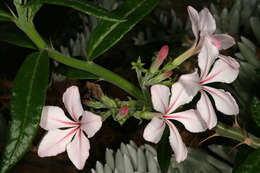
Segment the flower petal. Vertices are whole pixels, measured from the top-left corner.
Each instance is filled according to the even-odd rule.
[[[169,88],[167,86],[161,85],[153,85],[151,88],[151,95],[152,99],[153,107],[156,111],[158,111],[162,113],[165,113],[167,111],[168,107],[170,92]]]
[[[172,95],[171,95],[169,108],[166,113],[166,114],[170,114],[171,113],[175,110],[180,106],[184,104],[188,103],[193,99],[193,95],[189,95],[186,90],[180,82],[177,82],[173,84],[172,87],[171,91]]]
[[[216,28],[216,24],[215,20],[208,9],[206,8],[202,9],[199,13],[199,17],[200,21],[199,26],[201,32],[201,36],[203,36],[208,33],[211,34],[214,32],[215,32]]]
[[[193,73],[187,74],[180,76],[179,80],[178,81],[184,88],[188,94],[189,95],[193,97],[195,96],[200,89],[200,79],[196,68],[195,71]]]
[[[214,65],[211,71],[210,72],[202,82],[201,80],[201,84],[205,84],[215,82],[217,82],[232,83],[237,77],[239,73],[239,69],[240,65],[239,64],[235,59],[231,57],[228,57],[220,56],[224,58],[222,58],[217,60]]]
[[[48,132],[44,137],[41,142],[38,149],[38,155],[41,157],[55,156],[65,151],[67,144],[71,142],[72,138],[76,132],[78,128],[69,128],[71,129],[61,130],[57,129],[49,131]]]
[[[202,119],[204,120],[207,125],[208,129],[211,129],[216,126],[217,122],[217,117],[215,113],[215,111],[209,98],[205,92],[203,91],[201,91],[201,97],[199,101],[197,103],[197,109],[200,114]]]
[[[79,124],[77,123],[72,121],[68,118],[67,118],[62,109],[56,106],[44,106],[42,112],[40,124],[41,127],[46,130],[51,130],[60,128],[69,127],[77,126]]]
[[[63,95],[63,100],[64,104],[70,115],[71,115],[74,120],[74,121],[78,121],[78,118],[82,115],[83,111],[82,105],[81,103],[79,90],[77,86],[72,86],[66,90]]]
[[[193,133],[205,131],[207,128],[207,127],[204,120],[203,120],[198,112],[192,109],[189,110],[185,111],[171,114],[163,116],[165,117],[163,118],[169,119],[173,119],[178,121],[182,123],[185,127],[185,128],[191,132],[195,132]]]
[[[229,92],[225,92],[224,90],[220,89],[216,89],[211,87],[205,86],[204,86],[201,88],[209,93],[210,93],[213,98],[214,99],[217,110],[218,110],[223,113],[227,115],[237,115],[239,112],[239,108],[235,100],[231,95]]]
[[[200,70],[201,74],[200,76],[201,80],[205,80],[204,79],[208,73],[212,65],[217,57],[219,53],[219,52],[216,46],[215,46],[211,43],[210,38],[207,37],[206,36],[202,47],[198,56],[198,63]]]
[[[186,159],[187,155],[187,149],[184,143],[183,142],[181,137],[178,131],[174,125],[168,120],[166,120],[166,122],[168,125],[170,129],[170,133],[169,140],[171,146],[174,152],[176,159],[176,160],[178,163],[184,161]]]
[[[198,39],[199,29],[199,15],[198,13],[193,7],[189,6],[187,8],[189,16],[192,26],[193,33],[196,39],[195,43],[196,43]]]
[[[68,156],[72,162],[76,167],[77,169],[82,170],[84,167],[86,161],[89,156],[90,144],[88,139],[84,134],[81,129],[79,130],[78,130],[72,142],[67,145],[67,150]]]
[[[154,117],[145,128],[143,135],[143,138],[147,141],[155,143],[158,143],[160,140],[163,134],[165,126],[165,122],[161,119]]]
[[[85,131],[87,133],[88,137],[89,138],[93,137],[97,131],[101,128],[102,124],[102,118],[100,116],[88,111],[84,111],[82,116],[81,123],[81,129]]]
[[[235,43],[235,42],[234,38],[227,34],[214,34],[213,37],[218,40],[220,41],[220,48],[219,50],[225,49],[224,50],[229,48],[233,46]]]

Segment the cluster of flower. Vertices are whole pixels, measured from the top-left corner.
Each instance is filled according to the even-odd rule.
[[[220,89],[217,89],[204,85],[213,82],[219,82],[230,83],[234,81],[238,75],[239,71],[239,64],[235,59],[219,54],[219,50],[231,47],[235,42],[231,36],[224,34],[212,34],[216,29],[215,21],[209,11],[205,8],[199,13],[191,7],[187,7],[192,24],[192,29],[196,39],[192,47],[198,55],[198,64],[200,71],[199,75],[197,68],[194,73],[182,75],[177,82],[172,85],[171,92],[169,88],[163,85],[156,84],[151,87],[151,97],[154,109],[159,112],[146,127],[143,135],[146,140],[151,142],[158,143],[162,136],[166,123],[170,129],[170,136],[169,138],[172,149],[174,150],[177,162],[183,161],[187,156],[187,149],[181,138],[179,132],[170,120],[173,119],[183,123],[186,129],[192,132],[201,132],[214,127],[217,122],[215,111],[206,92],[212,96],[215,102],[216,108],[221,112],[228,115],[237,115],[239,111],[238,105],[230,93]],[[73,86],[66,90],[63,96],[63,102],[72,119],[67,118],[61,108],[54,106],[44,106],[40,126],[48,131],[39,146],[38,153],[39,157],[54,156],[67,150],[69,158],[78,169],[83,169],[85,163],[89,155],[90,144],[88,138],[92,137],[101,128],[102,122],[101,117],[88,111],[84,111],[81,104],[79,91],[77,87]],[[183,112],[173,113],[179,106],[190,102],[200,90],[201,96],[197,104],[197,108],[189,110]],[[159,53],[160,57],[166,57],[168,52],[168,47],[164,47]],[[123,115],[127,114],[127,107],[123,107],[119,113]]]
[[[226,34],[217,34],[213,35],[216,29],[216,24],[214,19],[208,9],[204,8],[199,14],[193,7],[188,7],[189,16],[192,24],[192,29],[196,39],[191,49],[195,49],[199,52],[198,57],[198,64],[200,71],[199,75],[197,68],[194,73],[182,75],[177,82],[172,85],[171,92],[167,86],[161,85],[153,85],[151,88],[151,93],[153,108],[160,113],[158,117],[154,117],[149,124],[145,128],[143,136],[145,140],[155,143],[158,143],[162,136],[166,123],[169,127],[170,131],[170,136],[169,138],[170,144],[175,154],[176,160],[178,162],[185,160],[187,156],[187,149],[181,138],[179,133],[176,128],[170,120],[171,119],[177,120],[183,124],[188,131],[193,132],[201,132],[214,127],[217,123],[217,118],[214,109],[210,100],[206,93],[209,93],[214,99],[217,110],[228,115],[236,115],[240,112],[238,106],[235,100],[230,93],[221,89],[217,89],[204,85],[210,83],[217,82],[230,83],[234,81],[238,75],[240,65],[235,59],[219,54],[219,50],[229,48],[235,44],[234,38]],[[191,109],[183,112],[173,113],[179,106],[190,102],[200,90],[201,96],[197,104],[196,109]]]

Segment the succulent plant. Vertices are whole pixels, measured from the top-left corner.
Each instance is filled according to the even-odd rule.
[[[233,84],[234,88],[235,88],[236,96],[238,99],[240,106],[240,114],[245,117],[248,117],[248,107],[251,102],[252,98],[255,93],[255,88],[259,87],[259,75],[257,75],[256,70],[260,68],[260,62],[257,60],[256,55],[257,48],[255,44],[251,41],[245,37],[241,36],[241,42],[238,42],[238,45],[240,52],[235,53],[235,55],[239,61],[240,63],[240,71],[239,75],[237,79]],[[250,76],[250,80],[248,80],[249,75]]]
[[[240,52],[235,53],[235,56],[238,60],[240,64],[240,72],[237,80],[233,84],[235,91],[234,93],[239,102],[240,108],[240,119],[248,119],[250,113],[248,108],[250,105],[253,95],[257,92],[253,89],[259,87],[258,81],[260,76],[257,75],[256,70],[260,68],[260,63],[257,59],[257,42],[259,45],[260,41],[260,1],[254,0],[233,0],[233,4],[229,11],[228,7],[223,9],[220,11],[212,2],[210,6],[210,10],[214,16],[216,20],[217,26],[217,32],[220,33],[226,32],[231,35],[241,40],[237,44]],[[245,37],[248,37],[254,39],[252,41]],[[250,80],[247,79],[250,75]],[[243,36],[240,35],[247,35]]]
[[[161,173],[157,160],[157,153],[155,149],[151,146],[147,144],[145,144],[139,147],[131,140],[130,143],[125,145],[126,144],[121,143],[120,148],[115,152],[110,149],[106,149],[105,158],[106,162],[103,166],[99,161],[97,161],[95,170],[93,169],[90,171],[93,173]],[[193,149],[189,148],[188,151],[189,154],[187,158],[184,162],[178,163],[173,159],[176,157],[172,157],[170,166],[167,173],[191,173],[191,169],[193,173],[222,173],[220,172],[227,173],[232,172],[231,166],[213,157],[206,153]],[[218,152],[222,151],[223,154],[224,152],[222,147],[211,146],[212,150]]]
[[[180,18],[176,16],[174,9],[170,9],[169,11],[159,11],[155,13],[156,18],[154,22],[156,23],[156,26],[152,28],[151,26],[146,26],[144,30],[138,32],[136,36],[134,38],[133,36],[134,43],[135,45],[140,46],[150,43],[155,42],[162,41],[167,42],[171,42],[173,37],[176,41],[176,36],[180,36],[178,35],[183,32],[184,26],[185,26]]]
[[[260,9],[260,2],[256,0],[233,0],[233,6],[232,6],[229,11],[226,7],[221,10],[221,11],[217,9],[217,7],[212,3],[211,2],[210,9],[210,10],[214,16],[215,19],[218,27],[216,32],[219,33],[228,33],[234,36],[238,36],[242,33],[247,32],[247,33],[252,29],[255,33],[260,32],[259,27],[255,27],[256,24],[259,23]]]
[[[99,21],[96,17],[85,15],[84,15],[81,13],[79,13],[79,16],[83,22],[82,26],[83,30],[82,32],[76,33],[76,38],[74,39],[71,38],[69,42],[69,46],[68,47],[62,46],[60,48],[61,52],[65,55],[69,56],[80,57],[84,56],[85,57],[87,56],[86,53],[87,44],[89,40],[91,31],[96,27],[99,22]],[[120,5],[121,1],[119,0],[97,0],[95,3],[99,6],[108,10],[111,11],[118,7]]]

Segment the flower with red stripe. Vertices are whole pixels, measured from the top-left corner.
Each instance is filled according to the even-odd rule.
[[[182,75],[179,79],[179,81],[183,86],[188,94],[192,97],[196,95],[199,90],[201,94],[200,99],[197,104],[197,110],[200,112],[201,116],[205,121],[209,129],[212,129],[217,123],[217,118],[214,109],[210,100],[206,93],[210,94],[215,102],[216,108],[219,111],[227,115],[237,115],[239,112],[239,108],[235,100],[230,93],[225,91],[221,89],[216,89],[212,87],[206,86],[206,84],[217,82],[228,83],[232,83],[237,77],[239,73],[240,66],[238,62],[234,58],[227,56],[219,55],[213,66],[209,72],[206,70],[206,66],[199,66],[200,70],[200,76],[197,71],[190,74]],[[207,50],[203,50],[202,54],[207,54]]]
[[[68,156],[77,169],[83,169],[86,161],[89,155],[90,144],[88,139],[95,135],[96,132],[100,129],[102,125],[102,121],[101,117],[95,114],[88,111],[84,111],[81,103],[79,90],[77,86],[73,86],[68,88],[63,95],[63,102],[69,114],[73,120],[72,120],[67,117],[62,109],[56,106],[44,106],[43,108],[40,125],[44,129],[49,131],[44,137],[41,142],[38,149],[38,155],[41,157],[55,156],[67,150]],[[87,134],[88,138],[84,135]]]
[[[174,125],[170,120],[176,120],[182,123],[185,127],[185,128],[191,132],[201,132],[206,130],[206,126],[197,111],[192,109],[183,112],[173,113],[178,107],[182,105],[191,101],[193,99],[186,92],[182,85],[177,82],[173,85],[170,94],[170,90],[167,86],[161,85],[155,85],[151,87],[151,95],[152,99],[153,107],[156,111],[160,112],[158,117],[154,117],[151,121],[146,127],[143,135],[144,139],[150,142],[157,143],[159,142],[162,136],[164,129],[167,123],[170,130],[170,134],[169,138],[170,144],[175,154],[177,163],[186,159],[187,155],[187,149],[181,138],[180,134]]]

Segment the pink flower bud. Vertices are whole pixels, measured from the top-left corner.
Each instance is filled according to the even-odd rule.
[[[168,45],[164,45],[159,52],[156,60],[156,65],[159,69],[159,67],[163,62],[166,57],[167,57],[168,53]]]
[[[127,105],[125,105],[122,107],[121,108],[119,112],[119,119],[121,119],[128,114],[128,109]]]
[[[153,73],[158,70],[160,66],[168,55],[168,45],[164,45],[160,50],[155,61],[153,63],[150,69],[150,72]]]

